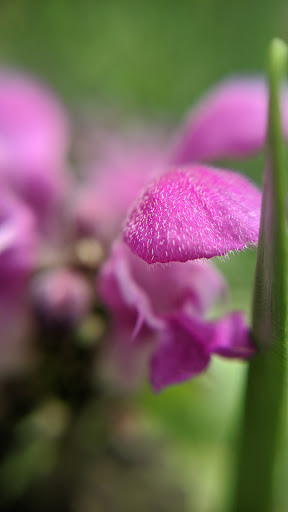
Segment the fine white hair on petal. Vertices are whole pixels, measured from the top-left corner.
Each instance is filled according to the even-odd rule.
[[[239,251],[246,247],[257,243],[259,230],[261,194],[259,190],[246,178],[235,172],[198,165],[194,165],[172,170],[154,180],[142,193],[130,211],[124,230],[124,240],[133,252],[149,263],[193,260],[201,258],[208,259],[215,256],[222,256],[231,251]]]

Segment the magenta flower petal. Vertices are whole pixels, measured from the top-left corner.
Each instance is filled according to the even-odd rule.
[[[145,272],[145,268],[141,269],[135,269],[135,261],[137,258],[121,243],[115,244],[111,255],[107,262],[101,267],[98,283],[98,292],[102,300],[112,315],[113,321],[116,325],[119,331],[129,333],[130,339],[133,333],[137,334],[143,323],[151,329],[159,329],[163,327],[163,322],[157,315],[154,310],[149,296],[138,281],[139,273]]]
[[[1,193],[0,198],[0,280],[2,292],[7,293],[14,283],[17,284],[19,279],[22,281],[33,268],[36,258],[37,241],[36,232],[36,222],[34,217],[26,205],[19,200],[9,194],[6,189],[0,186]]]
[[[129,215],[124,230],[124,240],[133,252],[149,263],[159,262],[184,261],[223,255],[229,251],[240,250],[248,245],[257,243],[259,229],[261,196],[259,190],[244,177],[231,171],[216,169],[197,165],[177,169],[163,175],[151,183],[142,193]]]
[[[191,378],[205,370],[209,363],[212,354],[215,353],[226,357],[246,359],[251,357],[255,351],[241,313],[236,312],[228,314],[216,321],[208,322],[198,317],[178,315],[171,318],[167,324],[167,328],[159,335],[156,348],[152,355],[150,363],[150,381],[153,389],[156,393],[168,385],[180,383]]]
[[[184,263],[174,262],[168,265],[149,265],[131,252],[123,243],[117,242],[114,246],[110,257],[101,269],[98,281],[98,292],[100,297],[110,314],[111,322],[110,336],[105,347],[102,366],[109,375],[123,384],[133,384],[143,376],[143,367],[158,341],[158,335],[162,340],[162,334],[170,330],[170,315],[186,315],[199,317],[209,308],[216,299],[222,296],[225,289],[225,284],[221,275],[210,263],[196,262],[190,262]],[[190,347],[190,351],[197,351],[198,347]],[[202,346],[198,350],[203,353]]]
[[[216,330],[213,340],[213,343],[210,348],[213,353],[229,358],[249,358],[254,355],[255,349],[248,328],[244,321],[242,312],[233,312],[224,316],[215,322]]]
[[[250,77],[240,77],[225,81],[217,87],[211,90],[190,112],[178,137],[171,155],[170,161],[174,165],[180,165],[195,161],[207,161],[231,158],[243,158],[261,150],[264,144],[267,122],[267,89],[263,79]],[[286,136],[288,136],[288,93],[286,88],[282,96],[283,125]]]
[[[1,72],[0,77],[0,176],[31,206],[43,214],[48,209],[53,209],[54,202],[66,185],[66,176],[63,170],[65,163],[68,144],[68,122],[67,117],[60,103],[45,86],[32,79],[13,72]]]
[[[171,319],[166,330],[161,333],[158,340],[156,349],[151,357],[150,366],[150,380],[153,390],[157,392],[169,385],[183,382],[197,375],[206,369],[210,361],[209,343],[210,339],[213,335],[213,326],[197,318],[188,318],[182,316]]]
[[[31,363],[28,340],[31,326],[26,291],[27,280],[36,263],[37,240],[36,231],[36,224],[34,216],[25,204],[10,194],[1,183],[0,188],[0,334],[0,373],[15,371],[25,365]]]
[[[124,331],[130,323],[130,333],[137,324],[137,319],[151,329],[159,329],[163,328],[165,317],[176,311],[184,311],[198,315],[205,313],[214,302],[225,292],[226,286],[223,278],[216,268],[210,264],[199,262],[187,262],[186,264],[175,262],[168,265],[157,265],[151,266],[136,256],[122,243],[116,243],[109,259],[101,269],[98,283],[100,296],[113,314],[114,318]]]
[[[98,370],[101,376],[109,385],[114,387],[117,391],[121,390],[130,391],[138,387],[140,382],[146,377],[150,357],[154,346],[155,338],[151,332],[149,338],[141,337],[136,344],[131,339],[131,333],[114,329],[109,335],[102,352],[99,362],[99,366]]]

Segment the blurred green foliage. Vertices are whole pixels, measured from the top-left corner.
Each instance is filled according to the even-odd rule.
[[[271,37],[277,35],[285,38],[287,6],[286,0],[182,0],[178,2],[167,0],[54,0],[0,0],[0,59],[9,65],[20,65],[40,75],[54,85],[63,96],[70,100],[89,96],[99,101],[116,101],[129,110],[139,110],[176,116],[182,113],[196,96],[212,83],[228,74],[263,70],[265,50]]]

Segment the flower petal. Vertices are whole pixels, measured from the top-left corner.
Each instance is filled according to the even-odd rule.
[[[108,336],[102,350],[100,358],[98,361],[98,370],[101,377],[109,386],[113,386],[116,391],[130,391],[138,387],[140,382],[146,377],[148,364],[151,353],[154,347],[154,337],[151,332],[149,338],[141,338],[137,344],[131,341],[131,332],[120,331],[116,329],[112,329]]]
[[[192,110],[188,115],[187,119],[176,141],[172,152],[170,161],[174,165],[180,165],[195,161],[207,161],[231,158],[243,158],[261,150],[264,144],[267,122],[267,109],[268,101],[267,90],[264,80],[259,77],[240,77],[225,81],[217,87],[212,89]],[[282,95],[283,122],[285,134],[288,135],[288,93],[286,88]]]
[[[243,314],[240,312],[233,312],[224,316],[215,322],[216,331],[213,339],[213,343],[211,346],[211,351],[216,354],[229,358],[249,358],[254,355],[255,349],[250,336],[249,330],[243,319]]]
[[[179,317],[181,318],[171,318],[166,330],[163,331],[159,337],[156,349],[151,357],[150,366],[150,381],[153,389],[156,393],[168,385],[180,383],[191,378],[205,370],[210,361],[210,354],[206,345],[213,333],[213,327],[209,324],[197,318]]]
[[[7,188],[0,185],[0,279],[1,289],[3,293],[7,293],[14,283],[18,287],[18,281],[22,281],[33,268],[36,258],[37,242],[35,217],[26,205],[7,191]]]
[[[103,134],[98,141],[99,149],[97,156],[88,169],[85,183],[78,191],[73,209],[74,220],[76,231],[79,236],[86,236],[95,235],[104,241],[110,242],[119,232],[128,210],[136,196],[145,184],[151,180],[157,173],[158,168],[162,167],[164,160],[163,142],[161,141],[160,136],[156,134],[154,140],[146,133],[136,130],[135,134],[117,135],[110,133]]]
[[[226,289],[225,282],[222,276],[212,264],[204,262],[187,262],[186,264],[175,262],[168,265],[149,265],[135,255],[121,242],[117,242],[114,246],[110,257],[101,269],[98,284],[101,297],[121,326],[127,328],[128,324],[132,325],[131,330],[135,327],[137,318],[153,329],[163,328],[163,320],[166,316],[181,310],[191,314],[201,315],[206,312],[213,303],[224,294]]]
[[[127,248],[120,243],[114,245],[111,255],[107,262],[102,266],[98,281],[98,293],[112,315],[113,320],[116,324],[120,332],[123,331],[130,332],[130,336],[135,335],[144,322],[149,329],[160,329],[163,325],[163,321],[154,313],[150,297],[138,282],[137,277],[133,271],[133,259],[137,259]]]
[[[55,199],[57,199],[66,185],[66,176],[64,172],[64,168],[68,143],[68,123],[66,115],[59,102],[45,86],[24,75],[9,71],[1,71],[0,76],[0,176],[4,178],[5,182],[32,207],[42,214],[48,209],[53,211]]]
[[[245,178],[239,174],[229,171],[195,165],[174,170],[165,174],[151,183],[143,192],[130,213],[124,229],[124,240],[133,252],[149,263],[159,262],[184,261],[223,255],[230,251],[240,250],[249,244],[256,244],[258,239],[261,195],[258,189]]]
[[[205,370],[213,353],[227,357],[245,359],[250,358],[255,352],[248,329],[243,320],[242,314],[238,312],[232,312],[216,321],[208,322],[198,317],[179,315],[172,317],[168,323],[166,329],[162,331],[158,338],[156,348],[152,355],[150,362],[150,379],[153,390],[157,392],[168,385],[180,383],[191,378]]]
[[[1,182],[0,187],[0,330],[1,334],[0,339],[0,374],[12,372],[32,363],[31,350],[31,338],[32,324],[27,297],[27,280],[35,265],[38,245],[38,238],[36,232],[36,222],[34,216],[26,205],[10,193]]]

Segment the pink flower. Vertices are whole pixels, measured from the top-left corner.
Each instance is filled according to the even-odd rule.
[[[186,262],[191,265],[190,260],[224,255],[230,251],[239,250],[257,243],[259,228],[261,195],[257,188],[241,175],[233,172],[194,164],[187,167],[176,167],[154,179],[142,192],[130,210],[124,229],[124,240],[133,252],[148,263]],[[245,156],[261,148],[265,138],[267,110],[265,88],[263,82],[238,81],[224,85],[218,89],[192,113],[172,152],[171,162],[181,163],[198,160],[240,156]],[[254,349],[240,312],[232,313],[212,322],[206,322],[204,312],[188,310],[176,307],[165,316],[164,325],[154,327],[154,345],[150,352],[150,380],[155,391],[169,384],[182,381],[203,371],[207,366],[213,353],[228,357],[246,358],[252,356]],[[140,299],[141,311],[140,318],[150,318],[150,310],[146,301]],[[169,289],[169,279],[162,286],[155,275],[155,287],[163,291],[164,297]],[[127,288],[125,294],[118,275],[118,293],[125,300]],[[207,273],[207,281],[203,286],[202,294],[212,278]],[[144,287],[147,279],[141,279]]]
[[[68,143],[68,122],[66,114],[58,101],[46,87],[30,78],[10,71],[1,71],[0,76],[0,176],[8,186],[33,208],[37,215],[41,215],[41,220],[53,211],[57,200],[62,197],[67,178],[65,172]]]
[[[244,158],[262,150],[265,141],[267,121],[268,95],[266,85],[263,78],[250,76],[239,76],[224,81],[209,91],[195,106],[188,114],[183,126],[175,138],[174,146],[170,155],[170,162],[177,166],[193,162]],[[288,89],[284,88],[282,94],[283,129],[287,139],[288,137]]]
[[[130,210],[124,229],[124,240],[133,252],[149,264],[158,262],[185,265],[197,264],[190,261],[224,255],[229,251],[240,250],[249,245],[257,244],[259,228],[261,196],[259,190],[247,179],[235,172],[196,164],[172,169],[156,178],[144,189]],[[205,318],[206,310],[200,312],[175,307],[166,317],[164,323],[154,336],[154,345],[150,353],[150,379],[153,389],[157,391],[168,385],[181,382],[196,375],[206,369],[213,354],[244,359],[252,356],[254,349],[241,313],[233,312],[209,323]],[[241,141],[245,132],[244,124],[234,131],[221,124],[221,114],[225,108],[228,121],[235,110],[235,101],[230,103],[220,96],[210,106],[202,120],[204,126],[203,131],[192,130],[193,122],[188,127],[188,136],[184,141],[182,154],[183,160],[207,155],[207,158],[225,155],[225,150],[244,147]],[[164,296],[169,291],[169,280],[162,285],[155,280],[155,287],[161,289]],[[202,285],[201,293],[210,288],[211,275],[207,273]],[[220,135],[213,146],[213,131],[217,125]],[[198,127],[201,126],[201,109],[198,120]],[[253,125],[256,113],[251,109]],[[212,123],[214,114],[216,118],[214,128]],[[262,127],[265,119],[262,115]],[[253,147],[254,142],[248,137]]]
[[[248,77],[230,78],[214,88],[191,110],[184,125],[178,129],[172,142],[164,143],[159,134],[148,135],[140,129],[134,134],[115,135],[115,132],[98,131],[94,142],[96,156],[95,162],[86,169],[86,177],[76,196],[76,221],[78,232],[95,234],[108,241],[118,234],[128,209],[141,189],[149,184],[152,178],[160,175],[167,169],[179,169],[179,165],[200,161],[209,161],[224,158],[242,158],[260,150],[264,142],[267,118],[267,95],[265,83],[261,77]],[[287,113],[284,117],[284,125],[288,137],[288,92],[284,89],[283,94],[283,111]]]
[[[92,300],[92,294],[89,285],[80,273],[66,268],[58,268],[45,271],[35,276],[32,280],[29,288],[30,298],[35,310],[39,315],[42,321],[47,322],[51,325],[75,327],[81,320],[89,310]]]
[[[19,199],[13,196],[5,186],[0,184],[0,188],[1,192],[0,197],[0,295],[6,295],[10,290],[22,285],[22,284],[35,264],[37,243],[36,223],[35,218],[28,207]]]
[[[153,176],[157,175],[165,162],[165,153],[162,141],[158,133],[153,138],[141,129],[137,129],[133,132],[118,135],[113,132],[101,132],[93,143],[98,149],[96,159],[83,170],[84,178],[76,193],[75,202],[73,206],[76,229],[79,236],[95,236],[108,243],[119,234],[129,207],[141,189]]]
[[[132,137],[105,133],[98,135],[95,160],[79,173],[81,182],[72,193],[66,181],[67,122],[60,106],[46,89],[30,80],[7,73],[0,78],[0,179],[11,192],[11,197],[22,205],[38,228],[36,239],[38,254],[47,250],[58,258],[58,269],[50,269],[33,277],[28,291],[33,308],[37,304],[41,314],[74,322],[82,320],[92,306],[86,284],[80,275],[82,262],[69,260],[79,256],[79,243],[97,241],[104,254],[119,234],[129,207],[139,193],[140,197],[132,209],[125,227],[124,237],[134,254],[121,241],[115,243],[107,260],[100,268],[96,290],[111,319],[111,328],[104,358],[121,380],[134,381],[148,363],[152,387],[157,391],[169,384],[180,382],[195,375],[206,368],[213,353],[228,357],[248,358],[254,352],[241,313],[230,313],[217,320],[207,321],[207,312],[224,292],[223,279],[211,264],[186,261],[197,258],[209,258],[256,243],[258,234],[260,195],[256,188],[244,178],[232,172],[196,165],[184,168],[175,168],[164,174],[170,155],[158,136],[140,132]],[[247,91],[244,86],[241,97],[240,88],[230,104],[216,96],[207,111],[203,108],[194,122],[184,129],[172,156],[182,154],[184,160],[214,158],[226,154],[232,155],[245,146],[240,140],[248,132],[245,123],[238,123],[239,130],[232,130],[232,120]],[[22,261],[27,261],[27,273],[34,267],[29,259],[32,235],[22,236],[26,216],[20,221],[16,206],[15,217],[19,230],[13,258],[7,259],[6,264],[16,262],[15,268],[21,268]],[[265,118],[251,108],[245,111],[252,116],[248,125],[265,126]],[[257,137],[248,136],[252,147],[259,146],[259,129]],[[173,262],[168,265],[150,265],[146,262]],[[254,92],[250,89],[252,105],[256,101]],[[222,125],[222,136],[217,139],[215,133],[220,134]],[[95,265],[95,274],[101,258]]]
[[[55,232],[59,225],[59,213],[62,208],[63,197],[67,190],[66,164],[68,144],[68,119],[60,103],[47,87],[30,78],[11,71],[0,71],[0,285],[0,303],[1,349],[0,368],[2,373],[27,362],[24,356],[28,354],[29,340],[34,326],[29,303],[28,283],[39,262],[38,257],[44,246],[51,245],[57,236]]]

